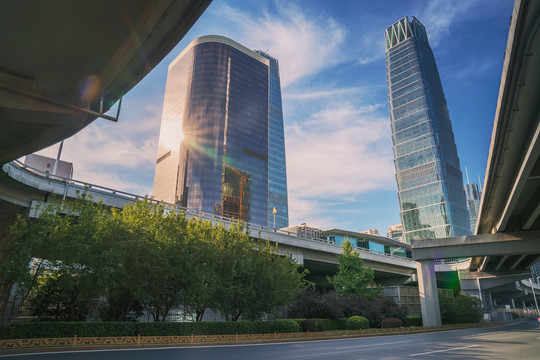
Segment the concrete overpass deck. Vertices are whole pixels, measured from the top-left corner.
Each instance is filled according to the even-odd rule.
[[[433,260],[443,258],[472,257],[470,270],[483,274],[507,276],[510,282],[530,276],[529,267],[540,258],[540,69],[540,1],[530,0],[516,0],[514,5],[502,73],[480,209],[476,235],[432,240],[415,241],[412,245],[413,258],[419,261],[419,277],[424,325],[440,325]],[[489,309],[492,304],[483,296],[484,306]],[[480,297],[484,290],[479,284],[476,290]]]
[[[63,199],[75,199],[84,193],[90,196],[96,201],[101,200],[105,206],[122,208],[128,203],[144,199],[144,197],[81,181],[48,174],[32,168],[18,161],[14,161],[3,165],[0,174],[0,197],[1,207],[9,209],[10,214],[19,213],[26,213],[30,216],[35,216],[34,209],[39,202],[56,201]],[[341,253],[341,247],[324,239],[302,238],[288,232],[248,223],[250,236],[255,239],[264,239],[277,244],[279,249],[283,253],[288,253],[300,263],[310,270],[311,274],[315,276],[323,276],[337,271],[337,254]],[[384,285],[393,285],[402,283],[416,273],[416,264],[412,259],[367,249],[359,248],[360,257],[364,260],[364,264],[375,271],[376,280]],[[168,211],[183,211],[189,217],[195,217],[218,223],[230,224],[233,220],[228,218],[200,212],[148,199],[157,204],[163,204]]]
[[[102,0],[82,1],[62,0],[48,1],[33,0],[29,1],[2,1],[0,16],[0,114],[0,165],[56,143],[74,134],[99,117],[115,121],[117,117],[104,114],[158,64],[183,37],[209,5],[212,0],[162,0],[158,1],[138,0]]]

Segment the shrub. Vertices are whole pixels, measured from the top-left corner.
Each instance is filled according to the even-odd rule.
[[[300,294],[296,299],[295,303],[288,311],[287,317],[294,319],[332,319],[337,320],[357,315],[367,318],[372,328],[381,328],[381,319],[392,317],[405,321],[408,315],[408,311],[407,307],[396,304],[394,300],[390,297],[378,298],[371,300],[358,296],[350,296],[342,297],[334,291],[320,292],[315,289],[308,289]],[[335,326],[333,323],[327,330]]]
[[[443,297],[445,296],[439,296],[439,307],[441,316],[441,320],[442,324],[456,324],[456,307],[453,298]]]
[[[355,315],[360,315],[368,319],[371,328],[380,328],[382,319],[390,317],[398,318],[403,321],[407,318],[408,310],[405,306],[398,305],[391,297],[383,297],[371,300],[358,299],[349,299],[348,304],[348,309],[343,312],[348,316]],[[354,314],[349,312],[355,310]]]
[[[346,318],[342,318],[340,319],[319,319],[320,322],[321,320],[324,324],[325,331],[342,330],[347,328],[346,322],[347,320]]]
[[[403,321],[403,326],[407,327],[416,326],[423,326],[422,317],[418,316],[408,316],[404,322]]]
[[[335,291],[321,292],[312,288],[302,292],[295,300],[294,305],[289,308],[287,316],[289,318],[296,319],[300,318],[311,319],[336,319],[343,318],[343,300]]]
[[[397,318],[384,318],[381,322],[381,328],[398,328],[402,326],[403,325],[403,321]]]
[[[285,319],[271,321],[259,321],[219,322],[150,322],[146,323],[128,322],[45,322],[0,324],[0,338],[5,339],[36,338],[71,337],[75,336],[82,337],[103,337],[126,336],[174,336],[205,335],[246,334],[280,333],[299,332],[300,328],[296,321]]]
[[[317,319],[304,319],[306,320],[302,320],[300,324],[303,332],[320,332],[325,330],[324,323],[321,321]]]
[[[369,327],[369,320],[364,317],[360,316],[350,316],[346,321],[347,329],[353,330],[360,329],[368,329]]]
[[[477,297],[468,295],[459,295],[455,298],[456,318],[457,323],[475,323],[480,321],[483,317],[483,312],[481,304],[481,300]]]

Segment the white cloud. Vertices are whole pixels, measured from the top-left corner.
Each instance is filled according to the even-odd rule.
[[[307,121],[286,127],[287,157],[287,167],[289,183],[289,205],[292,224],[296,219],[311,222],[319,221],[319,225],[323,226],[329,219],[324,209],[338,202],[360,202],[363,194],[376,190],[391,189],[395,186],[393,160],[391,149],[390,132],[387,119],[377,116],[375,110],[381,105],[356,106],[349,104],[334,105],[315,114]]]
[[[438,46],[450,32],[450,26],[459,16],[463,16],[472,7],[482,0],[470,0],[466,1],[454,0],[432,0],[427,5],[418,10],[418,18],[425,27],[428,34],[429,41],[431,46],[434,47]]]
[[[266,11],[259,15],[249,14],[240,10],[224,5],[219,10],[223,17],[234,24],[238,28],[233,39],[251,48],[263,50],[280,60],[280,73],[282,87],[286,87],[301,79],[315,74],[325,68],[331,67],[345,60],[340,47],[344,44],[346,29],[329,17],[309,17],[296,6],[288,3],[286,4],[277,4],[278,12],[273,14]]]
[[[311,89],[299,91],[291,92],[287,93],[287,100],[307,100],[322,99],[330,97],[340,96],[347,95],[357,95],[362,93],[367,90],[361,87],[341,88],[337,87],[337,88],[334,87],[329,89],[317,89],[315,90]]]
[[[161,105],[150,101],[146,102],[134,97],[126,97],[118,124],[102,119],[98,119],[75,135],[65,140],[61,159],[73,163],[74,167],[74,178],[85,182],[141,195],[151,194],[152,190],[148,181],[142,181],[143,178],[147,178],[153,174],[156,155],[161,109]],[[58,150],[58,145],[54,145],[38,152],[39,154],[56,158]]]

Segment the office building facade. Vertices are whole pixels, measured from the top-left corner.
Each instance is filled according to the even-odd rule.
[[[466,195],[467,206],[469,211],[469,215],[470,229],[471,233],[474,234],[476,229],[477,220],[478,220],[479,209],[481,197],[481,191],[479,191],[478,185],[473,183],[465,184],[464,188]]]
[[[241,219],[250,223],[273,227],[279,228],[288,226],[288,212],[283,121],[278,61],[261,51],[253,51],[227,38],[219,36],[204,36],[193,41],[169,66],[162,117],[154,181],[154,198],[191,209],[214,214]]]
[[[36,154],[30,154],[25,157],[24,164],[50,175],[54,175],[68,179],[73,178],[73,163],[59,160],[57,167],[56,164],[56,159]],[[56,166],[56,174],[53,173]]]
[[[398,224],[389,226],[387,234],[387,237],[398,241],[403,241],[403,228],[401,224]]]
[[[466,235],[470,233],[469,217],[466,203],[461,170],[448,110],[436,64],[424,26],[414,17],[405,17],[387,28],[385,33],[386,49],[386,65],[389,105],[396,175],[404,240],[408,243],[415,239],[436,238]]]

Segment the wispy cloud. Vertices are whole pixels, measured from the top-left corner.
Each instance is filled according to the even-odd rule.
[[[152,184],[147,179],[153,175],[156,153],[161,111],[160,103],[146,102],[136,98],[127,99],[124,103],[119,122],[112,123],[102,119],[98,119],[74,136],[65,140],[61,160],[74,163],[74,178],[86,182],[143,195],[152,193]],[[58,150],[58,144],[37,152],[43,155],[55,158]]]
[[[483,0],[470,0],[466,1],[454,0],[432,0],[425,6],[418,10],[418,18],[426,28],[429,35],[429,40],[432,47],[436,47],[449,35],[451,24],[455,22],[459,16],[467,14],[468,10]]]
[[[227,19],[229,28],[233,25],[235,34],[232,38],[249,47],[268,51],[268,53],[280,60],[280,71],[282,87],[286,87],[299,80],[315,74],[325,68],[334,66],[344,60],[341,49],[344,42],[346,30],[332,18],[323,16],[309,17],[297,6],[289,3],[277,3],[277,12],[264,11],[258,14],[253,14],[225,5],[218,9],[223,19]],[[227,33],[232,31],[224,29]]]
[[[377,105],[358,106],[351,104],[335,104],[315,114],[307,121],[286,127],[287,161],[289,184],[289,203],[292,223],[295,219],[302,220],[302,216],[309,216],[309,222],[324,217],[325,210],[335,202],[358,202],[363,194],[378,189],[391,189],[394,185],[394,172],[388,123],[386,118],[379,117],[376,113]]]
[[[342,88],[336,87],[330,87],[323,89],[304,89],[299,91],[289,92],[287,94],[287,100],[311,100],[328,98],[347,95],[347,96],[360,94],[366,91],[366,89],[361,87]]]

